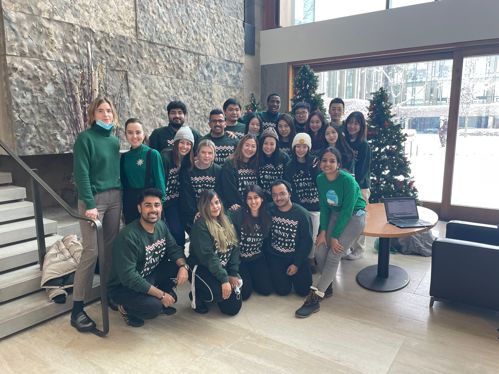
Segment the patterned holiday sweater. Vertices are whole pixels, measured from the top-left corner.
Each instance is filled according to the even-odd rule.
[[[166,188],[165,202],[165,206],[169,206],[177,201],[180,197],[180,178],[179,176],[181,167],[174,166],[173,155],[173,151],[169,151],[165,148],[161,153],[163,164],[165,170]]]
[[[184,257],[182,248],[177,245],[174,238],[168,230],[166,225],[161,219],[156,223],[154,231],[152,234],[145,231],[141,224],[139,218],[122,229],[116,238],[113,244],[112,265],[108,283],[108,293],[111,294],[117,287],[122,286],[126,287],[138,293],[147,293],[151,285],[145,278],[152,273],[165,256],[173,262]]]
[[[240,139],[245,135],[246,125],[243,123],[238,121],[233,125],[229,125],[228,123],[225,129],[226,131],[230,131],[234,133],[237,137],[239,139]]]
[[[190,253],[189,262],[192,265],[201,265],[207,268],[214,277],[221,283],[228,282],[229,276],[237,276],[239,269],[239,248],[237,245],[229,247],[227,251],[222,253],[218,249],[213,237],[208,230],[204,219],[200,217],[194,224],[191,231]]]
[[[264,234],[261,227],[258,223],[254,222],[254,232],[247,232],[243,225],[243,208],[240,208],[234,211],[229,211],[229,215],[239,236],[239,240],[240,258],[242,262],[247,262],[255,260],[263,256],[264,254],[264,249],[266,246],[265,242],[269,235],[268,233]]]
[[[291,159],[292,153],[292,147],[291,147],[293,139],[290,139],[286,141],[284,140],[279,140],[278,145],[279,143],[279,148],[282,152],[286,153]]]
[[[182,216],[185,221],[187,232],[191,229],[197,209],[197,202],[202,191],[207,190],[215,190],[221,197],[221,189],[220,182],[221,168],[218,164],[213,164],[206,169],[200,169],[194,166],[192,169],[186,168],[182,168],[180,174],[180,201],[182,213]]]
[[[266,157],[265,155],[261,157],[258,172],[258,181],[260,186],[266,193],[270,197],[271,192],[270,189],[271,185],[275,180],[283,178],[285,164],[286,165],[290,160],[289,156],[285,153],[279,150],[276,164],[272,163],[270,158]]]
[[[210,132],[201,139],[206,139],[211,140],[215,144],[215,148],[216,152],[214,162],[218,165],[222,166],[228,157],[233,154],[240,140],[234,138],[230,138],[226,133],[221,137],[213,137]]]
[[[271,236],[269,251],[271,254],[283,257],[292,258],[293,264],[298,267],[303,263],[308,256],[313,245],[312,232],[312,225],[310,215],[305,209],[298,204],[293,203],[291,209],[286,212],[282,212],[274,205],[270,208],[270,213],[272,217]]]
[[[278,113],[274,114],[268,111],[264,111],[266,112],[261,112],[257,113],[257,115],[260,119],[262,123],[262,127],[260,133],[261,133],[267,128],[271,127],[275,130],[277,131],[277,127],[278,119],[280,113]]]
[[[243,205],[244,192],[247,185],[256,185],[258,181],[257,174],[257,170],[246,165],[248,164],[240,163],[240,167],[236,169],[233,159],[227,159],[222,168],[221,174],[222,188],[222,197],[227,208],[229,208],[235,204]]]
[[[284,172],[284,179],[291,183],[292,187],[292,201],[298,203],[309,211],[319,211],[319,199],[316,181],[317,176],[320,172],[318,159],[312,156],[308,155],[305,163],[297,162],[297,160],[294,156],[286,166]]]

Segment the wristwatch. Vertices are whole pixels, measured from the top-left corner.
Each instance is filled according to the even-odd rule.
[[[187,263],[183,264],[179,267],[184,267],[188,272],[190,269],[190,268]]]

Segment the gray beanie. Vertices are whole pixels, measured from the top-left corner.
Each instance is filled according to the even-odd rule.
[[[187,126],[181,126],[177,131],[174,137],[174,142],[178,140],[187,140],[191,142],[194,146],[194,137],[191,129]]]

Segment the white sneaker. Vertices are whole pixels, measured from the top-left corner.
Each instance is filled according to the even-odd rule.
[[[350,253],[343,257],[343,259],[350,260],[357,260],[363,258],[363,251],[351,251]]]

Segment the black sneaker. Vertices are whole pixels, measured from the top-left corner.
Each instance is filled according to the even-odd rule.
[[[79,332],[90,332],[94,330],[95,330],[96,326],[95,322],[87,315],[85,311],[80,311],[75,317],[71,316],[71,326],[75,327]]]
[[[144,325],[144,320],[134,316],[127,313],[123,305],[118,305],[118,310],[127,325],[133,327],[140,327]]]
[[[303,305],[294,313],[297,318],[304,318],[308,317],[312,314],[318,312],[320,309],[320,302],[323,298],[316,294],[317,289],[315,287],[311,287],[310,293],[306,298]]]
[[[163,313],[166,315],[171,316],[169,315],[174,315],[176,312],[177,311],[176,308],[170,306],[168,307],[164,307],[163,305]]]
[[[327,288],[324,293],[324,299],[327,298],[329,298],[333,296],[333,293],[332,282]]]

